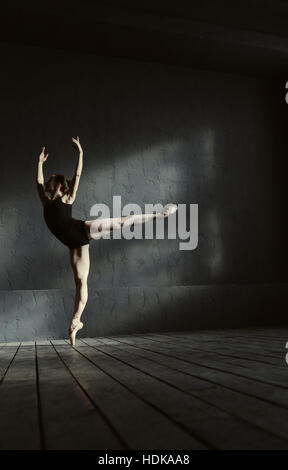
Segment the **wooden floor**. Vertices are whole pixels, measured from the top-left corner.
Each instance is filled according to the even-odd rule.
[[[73,349],[66,340],[0,344],[0,449],[98,449],[103,450],[124,449],[288,449],[288,366],[285,360],[288,337],[288,327],[268,329],[248,329],[166,333],[78,339]]]

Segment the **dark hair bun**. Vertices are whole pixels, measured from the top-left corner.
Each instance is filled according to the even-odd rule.
[[[58,174],[56,175],[55,176],[56,184],[60,183],[61,185],[61,190],[64,194],[68,193],[70,189],[71,181],[68,180],[64,175]]]

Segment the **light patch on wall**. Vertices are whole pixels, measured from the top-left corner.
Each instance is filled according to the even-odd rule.
[[[94,177],[94,183],[97,188],[98,197],[96,202],[107,202],[107,191],[111,200],[111,212],[110,216],[113,217],[112,210],[112,203],[113,195],[122,195],[122,204],[133,203],[143,204],[143,212],[145,203],[161,203],[164,205],[170,202],[177,202],[179,195],[179,188],[183,188],[183,184],[187,184],[185,172],[182,165],[178,164],[179,154],[183,144],[180,140],[141,149],[137,152],[125,155],[112,156],[107,162],[95,166],[95,173],[88,177],[91,182]],[[99,201],[99,194],[106,197],[106,201]]]

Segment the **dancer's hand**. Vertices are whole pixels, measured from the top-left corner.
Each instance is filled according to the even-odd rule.
[[[73,144],[72,144],[74,147],[75,148],[80,152],[83,152],[80,142],[79,138],[77,135],[77,139],[76,139],[72,137],[72,140]]]
[[[43,145],[42,150],[39,156],[39,162],[43,163],[44,162],[47,160],[49,154],[47,153],[45,156],[45,145],[44,147]]]

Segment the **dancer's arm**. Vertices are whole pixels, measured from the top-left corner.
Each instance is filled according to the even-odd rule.
[[[83,152],[79,139],[78,135],[76,139],[72,138],[72,141],[75,145],[79,153],[78,154],[78,158],[74,174],[70,184],[70,190],[69,194],[68,199],[70,203],[74,202],[78,188],[81,175],[83,167]]]
[[[45,152],[45,147],[42,147],[42,149],[38,159],[38,163],[36,181],[39,197],[43,205],[45,204],[48,198],[45,194],[44,182],[43,167],[43,163],[47,160],[48,156],[48,152],[45,156],[44,150]]]

